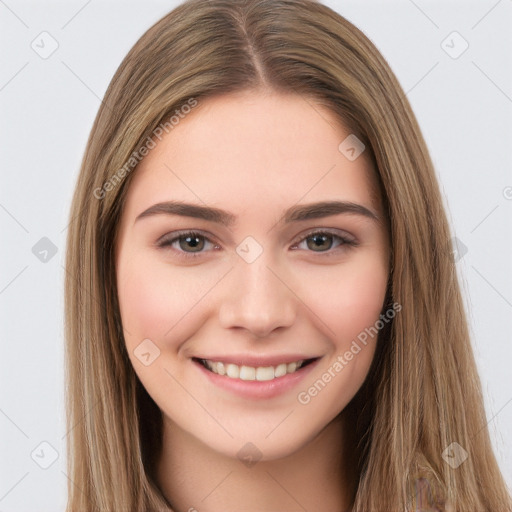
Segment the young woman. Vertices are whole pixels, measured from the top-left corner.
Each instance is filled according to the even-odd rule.
[[[66,304],[69,453],[69,511],[287,511],[312,510],[365,512],[410,511],[496,512],[512,510],[510,497],[493,454],[450,244],[450,234],[432,164],[408,101],[383,57],[359,30],[323,4],[307,0],[187,0],[147,31],[127,55],[110,84],[91,133],[73,201],[67,255]]]

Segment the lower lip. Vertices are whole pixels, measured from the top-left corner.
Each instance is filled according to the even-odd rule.
[[[310,373],[320,360],[320,358],[306,366],[293,373],[267,381],[248,381],[232,378],[214,373],[208,370],[199,362],[193,361],[198,368],[209,380],[213,384],[238,395],[245,398],[256,399],[268,399],[284,393],[292,389],[296,386]]]

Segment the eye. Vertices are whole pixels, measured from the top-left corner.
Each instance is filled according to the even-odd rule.
[[[186,231],[188,232],[172,233],[161,238],[157,243],[158,247],[170,247],[176,251],[181,257],[196,257],[203,253],[205,248],[208,244],[218,248],[214,243],[210,241],[208,237],[196,231]]]
[[[356,240],[348,235],[337,234],[329,231],[314,231],[309,233],[304,237],[303,237],[299,243],[292,246],[292,249],[298,248],[302,249],[306,248],[312,252],[333,254],[334,251],[346,249],[357,245]]]
[[[201,233],[196,231],[187,231],[183,232],[176,232],[165,235],[157,241],[156,245],[161,248],[171,247],[180,257],[187,258],[194,258],[199,256],[205,252],[210,252],[206,249],[209,244],[210,249],[220,249],[220,246],[212,242],[208,237]],[[293,245],[291,249],[296,250],[297,248],[311,252],[331,254],[337,251],[356,246],[357,244],[356,240],[348,235],[337,234],[329,231],[317,231],[308,232],[309,233],[301,238],[299,242]],[[299,247],[305,243],[307,247]]]

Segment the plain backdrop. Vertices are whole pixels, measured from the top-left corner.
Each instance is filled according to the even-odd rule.
[[[0,292],[1,336],[0,363],[0,512],[53,512],[65,509],[67,485],[63,396],[63,295],[64,253],[70,202],[86,141],[103,94],[122,59],[139,37],[179,2],[171,1],[130,1],[79,0],[52,2],[0,0],[0,33],[2,52],[0,71],[1,141],[0,225],[1,229]],[[512,0],[447,1],[349,1],[333,0],[324,2],[364,31],[388,60],[411,102],[435,164],[460,258],[457,264],[469,316],[474,348],[481,377],[490,430],[496,453],[507,481],[512,485],[512,337],[512,228],[512,56]]]

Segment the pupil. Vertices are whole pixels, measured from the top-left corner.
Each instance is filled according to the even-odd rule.
[[[332,242],[327,244],[327,246],[322,247],[322,244],[325,244],[326,240],[330,238],[330,235],[315,235],[311,237],[310,236],[310,240],[314,240],[314,244],[308,244],[309,248],[312,249],[319,248],[328,249],[332,246]]]
[[[190,244],[188,248],[202,249],[202,245],[201,242],[200,237],[196,236],[188,236],[184,238],[186,244]],[[182,247],[181,248],[185,250],[187,249],[183,247]]]
[[[326,241],[332,237],[329,235],[315,235],[309,238],[309,240],[313,240],[313,242],[311,245],[308,240],[308,247],[311,249],[318,249],[318,248],[327,250],[331,247],[332,241],[326,245]],[[189,245],[189,248],[192,248],[200,250],[202,249],[203,245],[201,241],[201,237],[195,236],[188,236],[184,237],[185,243]],[[183,245],[181,248],[184,249]]]

